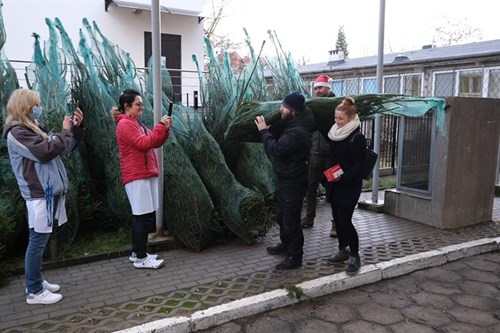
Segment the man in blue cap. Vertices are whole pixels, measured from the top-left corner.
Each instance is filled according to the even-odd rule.
[[[274,267],[279,270],[293,269],[302,266],[304,236],[300,220],[303,200],[308,185],[307,174],[307,160],[312,143],[310,133],[316,128],[312,111],[305,106],[305,98],[300,92],[294,92],[285,96],[280,109],[281,119],[276,126],[280,131],[270,131],[263,116],[256,116],[255,123],[260,132],[263,144],[267,154],[273,157],[273,165],[278,179],[276,219],[280,229],[280,242],[275,246],[267,247],[267,253],[274,255],[284,255],[287,257]]]

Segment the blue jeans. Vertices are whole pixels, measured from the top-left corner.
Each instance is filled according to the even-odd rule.
[[[43,289],[42,285],[43,281],[41,270],[42,259],[46,245],[50,237],[51,233],[41,233],[35,232],[33,228],[29,228],[29,241],[26,252],[25,259],[25,272],[26,286],[28,293],[36,294],[42,291]]]

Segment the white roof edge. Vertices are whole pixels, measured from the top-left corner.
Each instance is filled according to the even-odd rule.
[[[207,17],[208,15],[202,11],[195,10],[191,10],[186,8],[180,8],[171,6],[167,6],[160,4],[160,11],[171,14],[183,15],[190,16]],[[151,11],[151,1],[139,0],[134,1],[124,0],[113,0],[112,2],[118,7],[146,10]]]

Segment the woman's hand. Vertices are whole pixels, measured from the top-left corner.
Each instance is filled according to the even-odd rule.
[[[72,122],[72,118],[69,116],[65,116],[63,122],[62,126],[63,128],[63,129],[67,130],[71,130]]]
[[[160,119],[160,122],[168,128],[172,127],[173,119],[171,116],[165,115]]]
[[[261,131],[270,127],[266,124],[265,119],[263,116],[257,116],[255,120],[254,121],[259,131]]]
[[[73,125],[78,128],[83,120],[83,113],[78,106],[73,114]]]

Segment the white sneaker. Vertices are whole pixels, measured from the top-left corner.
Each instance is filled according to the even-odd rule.
[[[45,280],[44,280],[42,284],[44,290],[47,290],[53,293],[55,293],[59,291],[60,289],[60,285],[56,284],[52,284]]]
[[[27,304],[51,304],[59,302],[63,297],[61,294],[54,293],[50,292],[47,288],[41,292],[37,294],[28,294],[26,300]]]
[[[43,290],[48,290],[53,293],[54,293],[60,290],[60,285],[56,284],[52,284],[45,280],[42,283]],[[28,292],[27,287],[25,290],[27,294]]]
[[[129,256],[129,261],[133,263],[135,263],[137,259],[137,254],[134,252],[133,251],[130,257]],[[158,255],[156,254],[151,254],[147,253],[147,256],[152,258],[153,259],[157,259]]]
[[[162,260],[153,259],[151,256],[147,256],[144,261],[140,262],[134,262],[133,264],[135,268],[140,268],[157,269],[163,266],[164,260],[160,259]]]

